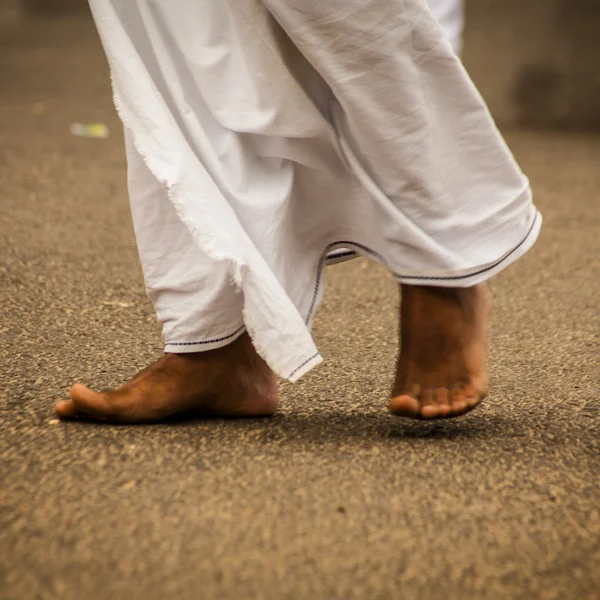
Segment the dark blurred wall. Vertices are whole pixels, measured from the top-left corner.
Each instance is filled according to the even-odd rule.
[[[499,123],[506,126],[518,124],[529,126],[580,128],[600,128],[600,0],[466,0],[467,4],[464,62]],[[11,25],[27,17],[64,17],[88,12],[87,0],[0,0],[0,28]]]
[[[467,21],[464,62],[494,114],[500,123],[543,127],[600,128],[600,0],[467,0]]]

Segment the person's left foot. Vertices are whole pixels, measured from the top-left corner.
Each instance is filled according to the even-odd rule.
[[[278,393],[276,377],[266,364],[257,354],[248,335],[244,334],[228,346],[207,352],[183,354],[166,354],[154,364],[137,374],[133,379],[116,389],[106,392],[95,392],[81,384],[76,384],[71,388],[70,399],[56,403],[55,412],[60,419],[67,419],[82,415],[103,421],[136,423],[157,421],[179,413],[194,411],[207,416],[242,417],[261,417],[274,415],[278,405]]]
[[[441,288],[403,285],[400,323],[401,351],[398,359],[396,377],[389,408],[395,415],[421,419],[435,419],[455,417],[465,414],[477,406],[488,393],[487,363],[487,329],[490,310],[490,299],[484,286],[465,288]]]

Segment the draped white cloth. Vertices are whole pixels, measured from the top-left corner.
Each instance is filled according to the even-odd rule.
[[[323,295],[322,271],[328,255],[332,261],[360,254],[384,263],[399,281],[409,284],[467,287],[486,280],[522,255],[536,239],[542,221],[532,203],[529,185],[499,134],[485,106],[427,6],[417,0],[89,0],[111,67],[115,101],[126,131],[132,213],[148,292],[155,306],[169,352],[197,352],[228,344],[247,329],[257,350],[277,374],[294,382],[322,360],[310,334],[310,324]]]

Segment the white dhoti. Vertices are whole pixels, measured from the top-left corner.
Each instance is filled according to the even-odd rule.
[[[195,352],[224,346],[247,330],[260,354],[277,374],[294,382],[322,360],[309,331],[323,293],[322,272],[325,263],[361,254],[384,264],[402,283],[456,287],[481,283],[521,256],[535,241],[542,221],[531,201],[530,187],[497,131],[487,109],[425,4],[416,0],[90,0],[110,65],[116,103],[126,131],[132,213],[148,292],[155,306],[169,352]]]

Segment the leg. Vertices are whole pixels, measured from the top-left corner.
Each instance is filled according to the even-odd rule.
[[[486,289],[481,286],[466,288],[443,288],[402,285],[402,295],[400,335],[401,351],[398,359],[396,376],[389,408],[395,414],[408,417],[430,419],[453,417],[469,412],[484,398],[488,390],[486,367],[487,353],[487,326],[490,309],[490,302]]]
[[[156,179],[169,185],[177,213],[193,234],[190,254],[182,264],[177,235],[164,235],[165,247],[151,239],[150,267],[144,267],[170,351],[211,349],[205,343],[222,344],[223,326],[241,325],[241,295],[232,294],[222,263],[243,294],[244,319],[261,354],[278,373],[294,382],[321,360],[307,326],[287,289],[305,289],[280,255],[294,257],[297,246],[307,250],[347,241],[380,258],[403,284],[469,288],[481,283],[525,254],[537,237],[541,221],[531,201],[530,185],[517,166],[474,87],[423,0],[314,0],[201,2],[211,16],[203,20],[203,38],[196,37],[198,2],[182,2],[168,9],[151,2],[128,3],[123,0],[92,0],[92,6],[109,58],[121,111],[149,159]],[[310,170],[322,172],[336,190],[348,185],[349,193],[313,194],[315,210],[289,201],[311,180]],[[452,335],[439,335],[436,344],[451,346]],[[303,278],[312,281],[311,265],[306,261]],[[286,51],[290,41],[305,57]],[[322,148],[328,160],[314,160]],[[206,270],[198,246],[210,261]],[[159,218],[156,233],[167,231]],[[421,354],[416,343],[409,355]],[[255,218],[260,205],[265,218]],[[276,172],[291,175],[278,181]],[[295,90],[283,98],[280,90]],[[356,192],[356,202],[345,201]],[[282,27],[274,29],[271,17]],[[147,37],[157,40],[149,47]]]
[[[230,416],[265,416],[273,414],[277,407],[277,385],[275,376],[255,351],[248,335],[243,332],[240,297],[230,284],[228,275],[222,265],[214,263],[201,253],[184,224],[180,221],[163,188],[150,173],[126,132],[130,200],[135,231],[148,294],[154,304],[166,343],[166,355],[113,392],[97,393],[80,384],[73,385],[70,399],[56,405],[56,414],[63,419],[81,415],[121,422],[155,421],[183,411],[198,410],[206,414]]]
[[[332,103],[336,132],[350,167],[387,217],[377,220],[381,246],[375,235],[368,242],[402,283],[401,348],[390,409],[396,414],[416,418],[456,417],[474,408],[487,394],[486,339],[489,302],[481,283],[518,258],[534,242],[541,222],[532,205],[529,185],[498,134],[493,121],[456,56],[451,53],[424,2],[417,0],[333,0],[325,3],[313,0],[263,1],[331,87],[339,107]],[[453,0],[440,0],[440,7],[450,8]]]

